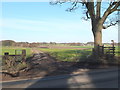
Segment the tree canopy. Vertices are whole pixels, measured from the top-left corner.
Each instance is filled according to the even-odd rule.
[[[118,12],[115,11],[120,11],[120,6],[119,8],[120,4],[120,0],[53,0],[55,1],[51,1],[50,4],[54,5],[58,4],[71,3],[71,7],[69,7],[65,10],[71,12],[74,10],[79,9],[81,3],[83,7],[83,12],[84,12],[86,17],[82,17],[86,20],[90,19],[92,20],[97,19],[101,19],[103,24],[103,29],[105,29],[109,27],[117,24],[118,22]],[[110,14],[113,14],[114,11],[114,16]]]

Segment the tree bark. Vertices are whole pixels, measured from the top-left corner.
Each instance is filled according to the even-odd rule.
[[[96,31],[94,34],[94,47],[99,46],[103,45],[102,44],[102,31]]]
[[[100,50],[99,46],[102,46],[102,25],[101,21],[96,20],[96,22],[95,20],[93,24],[92,22],[92,30],[94,38],[94,49],[93,54],[97,56],[99,56],[99,52]]]

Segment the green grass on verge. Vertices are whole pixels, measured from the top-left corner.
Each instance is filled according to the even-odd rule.
[[[115,56],[120,56],[120,53],[117,52],[120,52],[120,47],[116,46],[115,49],[115,53],[116,51]]]
[[[92,50],[91,49],[85,50],[69,49],[51,49],[45,48],[47,49],[38,49],[44,52],[50,53],[50,55],[54,57],[58,60],[63,61],[71,61],[69,62],[73,61],[78,62],[76,61],[83,60],[83,58],[86,58],[86,56],[90,55]]]
[[[51,55],[57,59],[57,60],[64,61],[79,61],[83,60],[88,56],[92,54],[92,48],[93,47],[88,47],[90,46],[86,47],[87,48],[91,48],[91,49],[82,50],[74,49],[56,49],[42,48],[38,49],[44,52],[47,52],[51,54],[49,55]],[[117,46],[115,52],[118,52],[118,48]],[[115,53],[115,56],[118,56],[118,53]],[[82,47],[80,48],[85,48],[85,47],[80,46]]]

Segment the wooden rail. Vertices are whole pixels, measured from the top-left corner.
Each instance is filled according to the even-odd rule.
[[[6,58],[10,57],[8,56],[12,57],[16,57],[20,56],[22,59],[22,61],[25,61],[26,57],[26,50],[23,49],[22,51],[21,49],[22,53],[17,55],[17,50],[15,50],[15,55],[9,55],[9,52],[5,52],[4,55],[5,59]]]
[[[104,45],[102,46],[98,46],[98,54],[101,56],[105,55],[109,56],[113,56],[114,57],[116,52],[115,51],[115,47],[113,46],[109,47],[105,47]]]

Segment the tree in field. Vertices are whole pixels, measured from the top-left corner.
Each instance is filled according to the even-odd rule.
[[[104,2],[105,0],[104,1],[100,0],[54,0],[56,1],[51,1],[50,4],[54,4],[52,5],[56,4],[71,3],[71,7],[67,9],[67,11],[71,11],[70,12],[78,8],[81,3],[84,8],[86,20],[89,19],[91,19],[92,30],[94,38],[94,51],[97,52],[97,48],[99,44],[100,47],[102,44],[102,30],[114,25],[116,25],[119,21],[117,17],[118,17],[118,11],[120,11],[120,0],[110,0],[106,2]],[[103,9],[104,7],[104,11]]]

